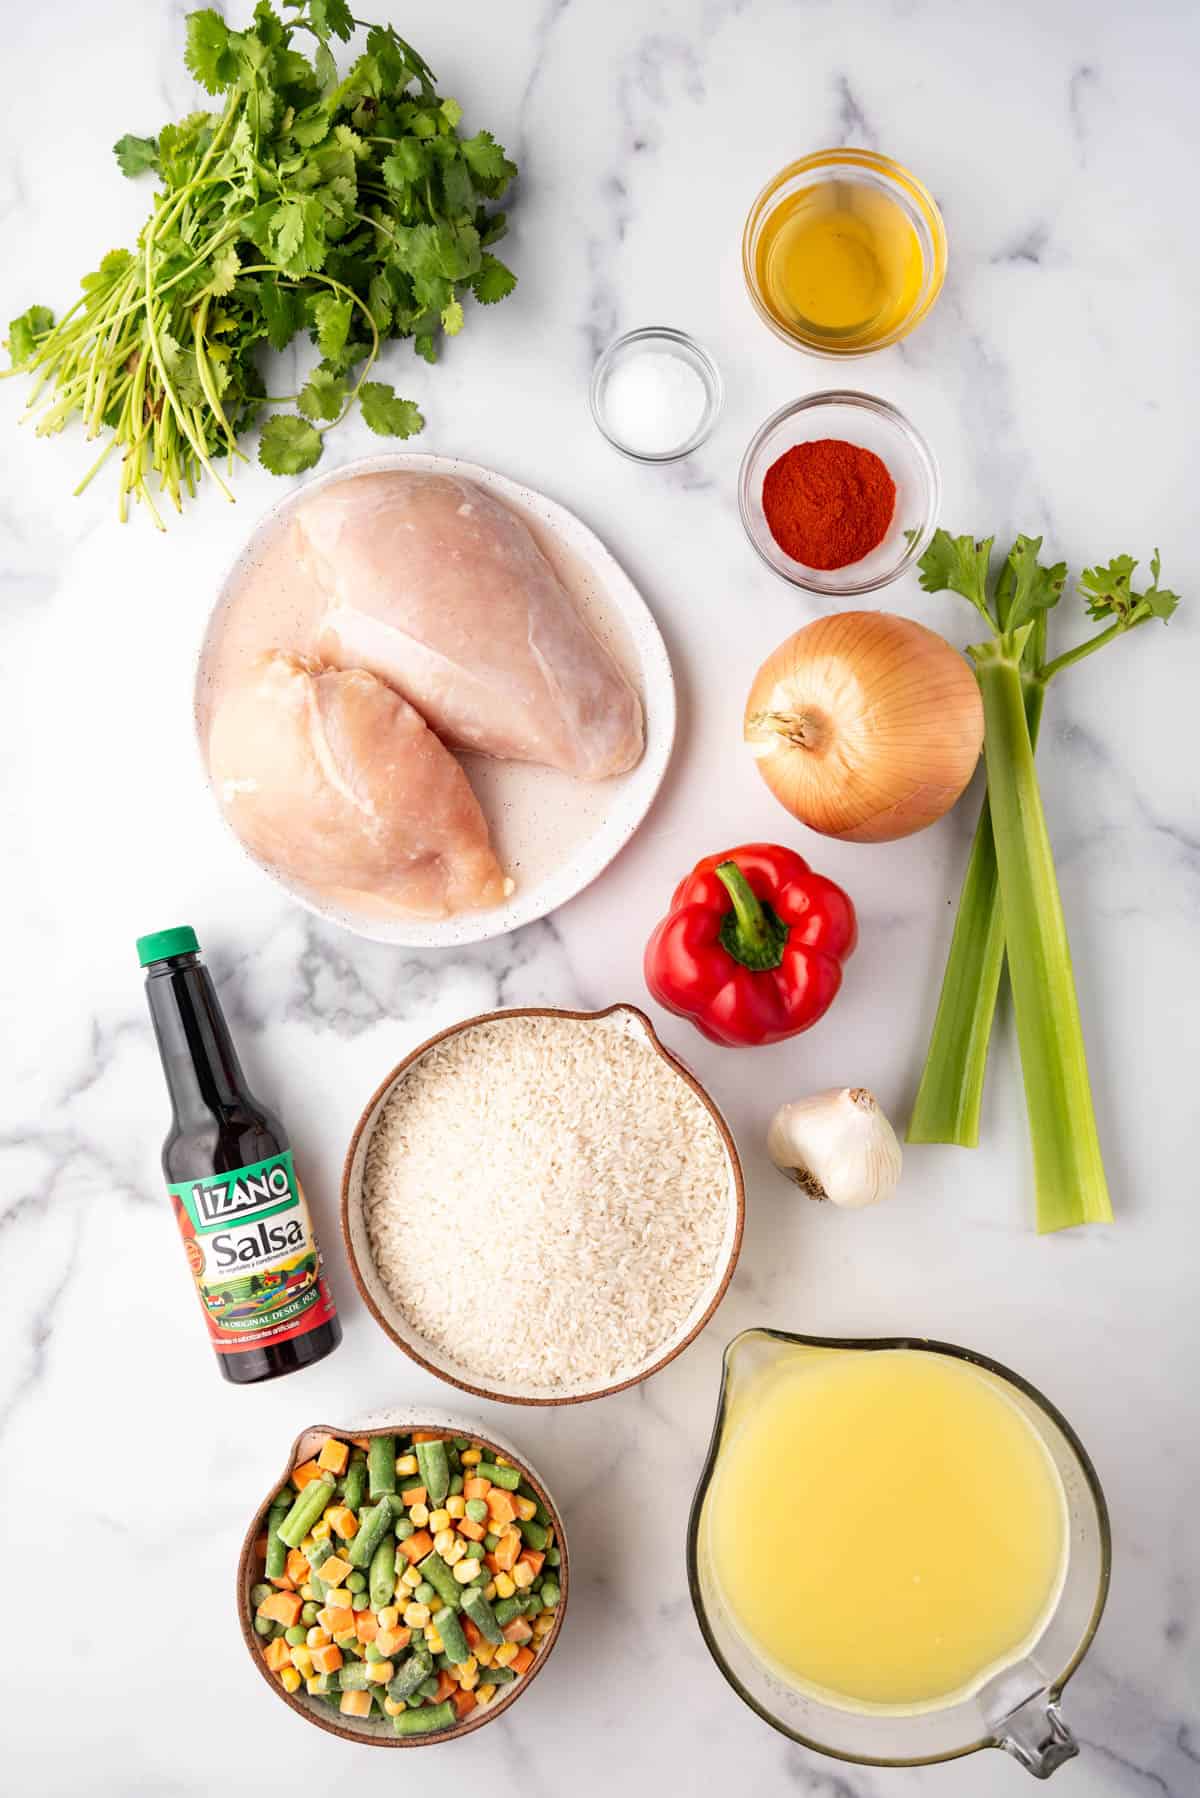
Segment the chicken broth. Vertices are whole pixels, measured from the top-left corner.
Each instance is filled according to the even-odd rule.
[[[261,534],[227,583],[213,615],[202,650],[196,689],[196,725],[206,765],[210,767],[211,724],[215,709],[258,658],[271,649],[311,656],[320,628],[324,602],[316,593],[311,572],[303,564],[290,505],[270,532]],[[482,808],[499,862],[521,893],[551,878],[591,838],[607,818],[618,776],[585,781],[557,768],[464,751],[459,759]],[[538,515],[506,494],[502,504],[526,526],[590,633],[613,660],[645,709],[636,653],[627,626],[592,570]],[[334,909],[351,923],[393,913],[362,894],[349,904],[325,891],[310,890],[278,868],[274,870],[294,891],[325,911]],[[341,667],[353,666],[351,658],[338,657]]]

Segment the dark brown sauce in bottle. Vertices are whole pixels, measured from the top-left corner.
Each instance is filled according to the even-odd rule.
[[[277,1377],[319,1362],[339,1344],[342,1334],[286,1136],[277,1118],[252,1095],[245,1081],[213,983],[191,928],[181,927],[138,939],[139,960],[147,972],[146,993],[174,1114],[161,1157],[176,1217],[223,1378],[246,1385]]]

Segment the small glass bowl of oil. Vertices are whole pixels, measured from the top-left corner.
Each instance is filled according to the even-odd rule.
[[[861,356],[900,341],[926,316],[941,290],[946,270],[946,233],[940,211],[926,187],[894,160],[864,149],[839,149],[817,152],[785,167],[759,194],[748,217],[743,238],[743,268],[750,296],[759,314],[777,335],[795,346],[825,357]]]

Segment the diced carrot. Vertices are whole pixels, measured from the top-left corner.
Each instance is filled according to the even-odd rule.
[[[423,1558],[433,1550],[433,1539],[427,1530],[421,1529],[398,1544],[401,1551],[410,1564],[414,1564]]]
[[[473,1649],[483,1640],[482,1634],[470,1618],[461,1616],[460,1621],[465,1636],[469,1646]]]
[[[273,1592],[258,1608],[258,1615],[283,1624],[285,1628],[293,1626],[299,1617],[302,1607],[302,1601],[297,1593],[291,1592]]]
[[[476,1706],[477,1701],[473,1690],[465,1690],[460,1687],[456,1687],[450,1696],[458,1719],[461,1720],[471,1712]]]
[[[446,1440],[440,1432],[430,1431],[412,1431],[411,1436],[412,1443],[433,1442]]]
[[[486,1526],[466,1517],[457,1520],[457,1532],[473,1541],[481,1541],[488,1532]]]
[[[327,1606],[318,1613],[318,1623],[332,1636],[344,1634],[355,1629],[355,1614],[349,1607]]]
[[[339,1587],[353,1570],[350,1562],[335,1553],[328,1556],[321,1565],[320,1578],[326,1587]]]
[[[369,1609],[354,1613],[354,1628],[356,1636],[361,1643],[366,1644],[377,1639],[379,1632],[378,1618]]]
[[[520,1555],[522,1539],[518,1534],[502,1536],[494,1552],[498,1570],[508,1572],[514,1567]]]
[[[315,1459],[310,1460],[294,1469],[291,1476],[292,1482],[298,1491],[302,1490],[312,1481],[321,1477],[323,1471]]]
[[[465,1499],[480,1498],[486,1498],[491,1488],[490,1482],[486,1479],[473,1476],[464,1482],[463,1495]]]
[[[456,1688],[456,1684],[444,1669],[439,1672],[437,1689],[433,1695],[433,1703],[442,1703],[449,1697]]]
[[[286,1592],[291,1592],[295,1590],[295,1582],[285,1574],[280,1576],[273,1577],[271,1582],[278,1590]]]
[[[493,1552],[487,1552],[484,1556],[484,1565],[493,1576],[502,1571],[502,1570]]]
[[[302,1584],[306,1581],[311,1570],[307,1557],[298,1549],[290,1549],[287,1556],[286,1567],[288,1577],[298,1585]]]
[[[264,1658],[268,1667],[274,1672],[278,1672],[285,1666],[291,1664],[289,1646],[284,1638],[280,1637],[273,1640],[266,1644],[263,1649]]]
[[[341,1667],[343,1660],[342,1652],[336,1643],[332,1643],[311,1650],[312,1664],[317,1673],[330,1673]]]
[[[401,1493],[402,1502],[407,1507],[411,1507],[419,1503],[425,1503],[427,1492],[425,1486],[419,1485],[404,1489]]]
[[[256,1538],[254,1546],[256,1556],[260,1559],[265,1559],[268,1547],[268,1538],[265,1534]]]
[[[378,1629],[374,1640],[379,1651],[385,1658],[390,1658],[406,1645],[412,1632],[402,1628],[394,1630]]]
[[[317,1466],[338,1476],[344,1472],[349,1458],[349,1449],[347,1444],[333,1437],[328,1437],[325,1441],[317,1458]]]
[[[353,1511],[341,1505],[329,1508],[327,1513],[332,1527],[344,1539],[349,1540],[358,1532],[359,1522]]]
[[[519,1616],[512,1619],[503,1629],[503,1635],[507,1642],[522,1645],[528,1642],[532,1636],[532,1631],[531,1627],[524,1617]]]
[[[522,1646],[510,1664],[518,1675],[523,1675],[533,1663],[534,1659],[533,1652],[527,1647]]]
[[[516,1506],[512,1497],[507,1491],[499,1487],[492,1487],[486,1495],[486,1500],[493,1527],[513,1521],[517,1514]]]
[[[362,1717],[370,1715],[372,1703],[371,1693],[365,1689],[342,1691],[338,1708],[341,1714]]]
[[[520,1553],[519,1560],[530,1566],[535,1577],[540,1573],[545,1559],[544,1554],[527,1547]]]

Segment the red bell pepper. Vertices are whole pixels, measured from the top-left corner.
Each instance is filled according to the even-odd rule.
[[[730,1046],[748,1046],[784,1040],[810,1027],[825,1013],[840,988],[843,963],[858,941],[855,913],[850,897],[832,881],[812,872],[804,859],[789,849],[769,844],[751,844],[701,860],[675,891],[668,914],[650,937],[645,956],[645,979],[652,995],[669,1010],[688,1018],[711,1040]]]

